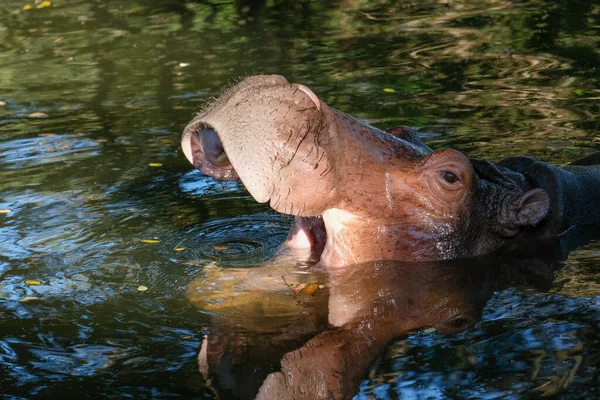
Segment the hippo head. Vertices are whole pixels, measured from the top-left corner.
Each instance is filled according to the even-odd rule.
[[[537,224],[548,212],[548,196],[540,189],[525,191],[491,165],[483,163],[476,165],[465,154],[449,149],[432,151],[406,129],[397,129],[389,134],[325,105],[308,87],[290,83],[282,76],[254,76],[242,80],[205,107],[186,127],[182,139],[182,149],[189,161],[206,175],[222,180],[241,181],[257,202],[268,202],[275,211],[297,216],[291,242],[322,247],[321,262],[328,265],[346,265],[375,260],[434,260],[480,255],[492,251],[526,227]]]

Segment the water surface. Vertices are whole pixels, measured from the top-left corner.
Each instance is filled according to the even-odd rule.
[[[197,356],[206,333],[223,325],[212,313],[196,309],[186,295],[186,287],[201,276],[205,264],[250,270],[274,256],[291,220],[255,202],[241,186],[215,182],[192,170],[179,149],[179,134],[201,105],[228,82],[251,73],[279,73],[308,86],[327,103],[384,129],[397,124],[417,126],[426,142],[435,148],[451,146],[477,157],[498,160],[508,155],[527,154],[560,164],[599,150],[600,7],[591,2],[555,1],[237,1],[75,1],[31,2],[3,0],[0,6],[0,208],[0,260],[0,393],[15,398],[68,396],[158,398],[216,398],[213,390],[198,370]],[[598,358],[600,241],[593,241],[571,254],[546,285],[508,285],[484,298],[479,318],[465,332],[448,335],[421,329],[408,330],[363,374],[356,398],[516,398],[543,394],[586,399],[600,388]],[[316,311],[311,319],[277,319],[274,330],[291,352],[324,328],[323,316]],[[226,301],[227,290],[205,291],[207,299]],[[258,348],[274,336],[261,331],[253,337]],[[299,306],[312,310],[319,304],[317,295]],[[306,328],[293,342],[286,336],[299,326]],[[274,355],[268,368],[277,368],[279,360]]]

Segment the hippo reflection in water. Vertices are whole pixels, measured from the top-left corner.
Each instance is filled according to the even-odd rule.
[[[306,86],[290,83],[282,76],[254,76],[245,79],[224,92],[219,98],[207,106],[184,129],[182,148],[188,160],[205,174],[221,180],[241,181],[258,202],[269,202],[274,211],[297,216],[287,241],[291,247],[311,247],[319,252],[321,265],[344,266],[376,260],[423,261],[471,257],[487,254],[518,237],[552,238],[570,227],[600,222],[600,152],[563,167],[554,166],[529,157],[508,158],[496,164],[470,158],[452,149],[432,151],[409,128],[399,127],[384,132],[326,105]]]
[[[561,260],[569,249],[558,244],[545,242],[515,254],[494,254],[470,259],[422,262],[379,261],[356,266],[349,271],[343,268],[331,268],[327,277],[315,277],[315,281],[324,283],[324,290],[305,295],[301,289],[294,297],[257,289],[236,287],[235,296],[224,295],[240,274],[277,275],[286,272],[272,267],[235,270],[233,282],[231,270],[221,269],[222,279],[211,276],[194,281],[188,288],[191,301],[212,314],[210,332],[204,338],[199,356],[199,369],[220,399],[308,400],[353,398],[370,365],[392,340],[406,337],[414,332],[434,330],[442,334],[455,334],[471,327],[481,319],[484,308],[493,294],[512,286],[525,286],[544,291],[551,289],[555,271],[562,267]],[[431,362],[416,368],[430,374],[468,374],[477,388],[460,380],[451,385],[454,398],[462,398],[460,388],[466,384],[471,398],[486,393],[484,371],[491,370],[499,374],[491,385],[497,393],[521,393],[527,388],[538,387],[530,393],[558,394],[564,382],[570,382],[580,366],[594,363],[592,352],[582,358],[579,352],[565,352],[563,357],[545,356],[553,366],[544,373],[536,373],[536,360],[532,353],[540,352],[538,341],[532,340],[533,350],[520,341],[516,346],[504,335],[482,341],[491,343],[449,359]],[[435,393],[410,382],[415,376],[385,375],[391,394],[403,386],[417,398],[420,393]],[[495,345],[509,346],[520,373],[515,375],[512,362],[495,365]],[[504,328],[496,327],[504,334],[510,331],[512,306],[499,302]],[[536,311],[530,311],[531,324],[547,319],[553,307],[541,307]],[[534,329],[523,335],[544,336],[546,331]],[[286,282],[297,282],[297,276],[287,273]],[[443,380],[431,382],[432,387],[444,386]],[[206,296],[216,291],[221,295],[212,300]],[[571,240],[579,241],[589,239],[578,235]],[[432,349],[424,353],[440,352]],[[554,386],[547,382],[562,383]]]

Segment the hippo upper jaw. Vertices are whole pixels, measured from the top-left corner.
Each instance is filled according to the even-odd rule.
[[[204,109],[185,129],[182,141],[183,152],[190,162],[204,173],[217,179],[239,180],[243,183],[255,200],[262,203],[270,201],[271,207],[277,211],[291,215],[314,216],[321,215],[333,197],[334,186],[327,158],[319,143],[328,140],[328,132],[326,128],[326,116],[318,99],[306,88],[301,85],[289,84],[285,78],[278,76],[258,76],[245,79],[227,91],[213,103]]]
[[[279,212],[299,216],[318,216],[347,198],[346,191],[354,191],[366,168],[389,167],[389,162],[402,163],[421,156],[427,151],[387,134],[329,107],[304,85],[290,84],[282,76],[255,76],[246,79],[229,89],[188,124],[182,137],[182,149],[189,161],[206,175],[222,180],[241,181],[257,202],[269,202],[272,208]],[[369,143],[365,147],[365,136]]]

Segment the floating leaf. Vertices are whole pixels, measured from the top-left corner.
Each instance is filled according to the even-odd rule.
[[[32,6],[28,4],[24,6],[23,9],[25,11],[32,9]]]
[[[141,292],[143,292],[149,290],[149,288],[147,286],[141,285],[139,286],[138,286],[137,290]]]
[[[214,246],[213,248],[214,250],[221,251],[228,250],[228,247],[226,246]]]
[[[18,301],[22,302],[26,302],[36,300],[38,299],[38,297],[32,296],[26,296],[22,298]]]
[[[47,118],[48,116],[49,115],[43,112],[35,112],[30,114],[29,113],[29,118]]]
[[[179,67],[187,67],[191,65],[188,63],[179,63]]]
[[[7,214],[11,212],[12,212],[12,210],[6,209],[0,209],[0,214]]]
[[[56,151],[56,148],[50,148],[45,151],[50,153]]]
[[[43,1],[39,3],[36,8],[39,9],[49,7],[53,4],[49,1]]]
[[[67,145],[64,145],[60,146],[60,149],[69,149],[69,146]]]
[[[182,247],[177,247],[179,248],[175,248],[175,251],[182,251],[186,248]]]
[[[563,87],[567,87],[571,85],[575,82],[577,78],[575,77],[568,77],[560,83],[559,84],[558,86]]]
[[[434,327],[429,327],[431,328],[427,328],[423,330],[423,333],[427,334],[431,333],[436,332],[436,328]]]
[[[440,79],[445,79],[447,77],[444,73],[440,72],[437,74],[437,78]]]
[[[319,289],[319,285],[317,284],[308,284],[301,290],[302,294],[309,296],[313,296],[318,289]]]
[[[152,167],[161,167],[164,165],[161,163],[149,163],[149,166]]]
[[[393,93],[396,91],[392,88],[384,88],[383,91],[387,93]]]
[[[146,243],[155,244],[160,242],[160,240],[154,239],[145,239],[141,240],[142,243]]]
[[[24,282],[28,285],[41,285],[41,281],[37,280],[27,280]]]
[[[2,107],[6,105],[6,102],[2,101],[0,101],[0,107]]]
[[[42,133],[38,136],[45,137],[50,137],[56,135],[53,133]]]

